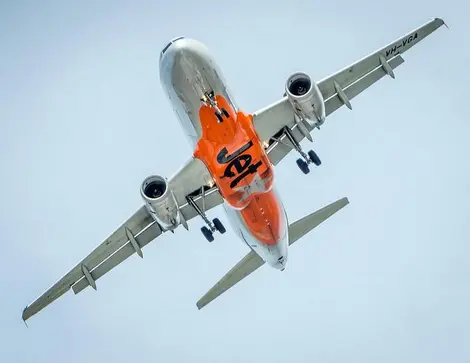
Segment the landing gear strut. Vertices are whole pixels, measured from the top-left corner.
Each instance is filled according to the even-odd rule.
[[[317,154],[313,150],[309,150],[307,153],[303,152],[302,148],[298,141],[295,138],[290,128],[286,126],[282,132],[290,142],[290,144],[286,143],[281,140],[277,138],[273,138],[273,140],[283,144],[295,150],[300,154],[302,158],[297,159],[296,162],[301,171],[305,174],[310,173],[309,164],[313,163],[317,166],[321,166],[321,161]]]
[[[199,207],[191,196],[187,196],[186,198],[188,202],[195,210],[198,214],[204,221],[207,224],[201,228],[201,231],[204,236],[209,242],[213,242],[214,238],[213,233],[217,231],[223,234],[227,231],[221,221],[217,218],[213,218],[212,223],[207,217],[205,211],[205,205],[204,201],[205,197],[205,192],[202,188],[202,195],[203,209],[199,208]]]
[[[231,117],[230,116],[228,112],[225,108],[219,108],[215,99],[214,92],[212,91],[207,93],[207,92],[203,94],[202,98],[200,99],[203,104],[210,107],[210,108],[214,109],[214,112],[217,118],[219,123],[223,123],[223,117],[227,118]]]

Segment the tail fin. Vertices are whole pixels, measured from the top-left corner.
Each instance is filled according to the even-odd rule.
[[[244,278],[259,268],[265,263],[254,251],[251,251],[241,260],[217,283],[196,303],[199,310],[236,284]],[[314,228],[330,217],[349,203],[348,199],[345,197],[311,214],[306,216],[290,225],[289,226],[289,245],[291,245]]]

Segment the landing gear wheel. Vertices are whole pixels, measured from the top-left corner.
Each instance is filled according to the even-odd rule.
[[[222,234],[223,234],[227,231],[226,230],[224,226],[221,221],[217,218],[215,218],[214,220],[213,218],[213,223],[216,229]]]
[[[214,237],[212,232],[205,226],[204,225],[201,229],[201,231],[204,236],[209,242],[213,242],[214,241]]]
[[[202,209],[197,205],[192,196],[188,195],[186,199],[189,205],[191,205],[197,213],[204,221],[206,224],[206,226],[201,227],[201,231],[205,238],[210,242],[214,242],[214,237],[213,232],[217,231],[222,234],[223,234],[227,231],[221,221],[217,218],[214,218],[212,222],[207,218],[204,208]],[[204,207],[205,191],[203,186],[201,189],[202,203]]]
[[[215,114],[217,118],[219,123],[222,123],[223,122],[223,118],[221,114],[217,112]]]
[[[309,168],[309,164],[312,163],[317,166],[321,165],[321,161],[317,154],[312,150],[308,151],[308,153],[303,152],[301,146],[294,136],[291,129],[289,127],[285,126],[282,131],[282,134],[289,140],[292,145],[289,145],[274,137],[272,138],[273,140],[288,146],[299,153],[302,158],[297,159],[296,162],[299,168],[304,174],[308,174],[310,172]]]
[[[307,162],[305,162],[302,158],[301,160],[300,158],[296,160],[296,162],[301,171],[305,174],[307,174],[311,171],[310,170],[308,166]]]
[[[307,152],[310,159],[316,166],[320,166],[321,165],[321,161],[317,154],[312,150],[311,150]]]
[[[227,119],[228,117],[229,119],[230,115],[226,109],[225,108],[221,108],[223,109],[221,110],[223,114],[224,114]]]

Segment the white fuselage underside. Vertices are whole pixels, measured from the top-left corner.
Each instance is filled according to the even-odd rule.
[[[180,37],[170,42],[163,50],[160,56],[160,80],[163,88],[169,98],[174,111],[192,147],[195,148],[202,134],[199,113],[201,102],[200,98],[204,92],[212,91],[216,94],[221,94],[231,105],[235,111],[239,110],[227,87],[224,79],[216,63],[210,55],[206,46],[195,40]],[[267,245],[260,242],[250,232],[239,212],[226,203],[223,203],[226,214],[238,236],[265,261],[271,266],[278,269],[284,269],[287,261],[288,239],[287,215],[286,219],[285,234],[275,245]],[[283,213],[285,214],[284,206],[282,206]],[[277,193],[274,187],[273,192]]]

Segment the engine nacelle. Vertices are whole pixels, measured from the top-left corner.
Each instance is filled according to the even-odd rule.
[[[170,189],[166,179],[158,175],[154,175],[146,178],[143,182],[141,188],[141,194],[148,211],[164,230],[171,230],[177,227],[181,222],[181,217],[176,199],[173,193]]]
[[[290,76],[287,81],[285,87],[285,91],[288,99],[299,116],[304,119],[313,127],[316,125],[321,125],[324,121],[326,117],[325,112],[325,108],[323,96],[316,83],[305,73],[301,72],[297,72]]]

